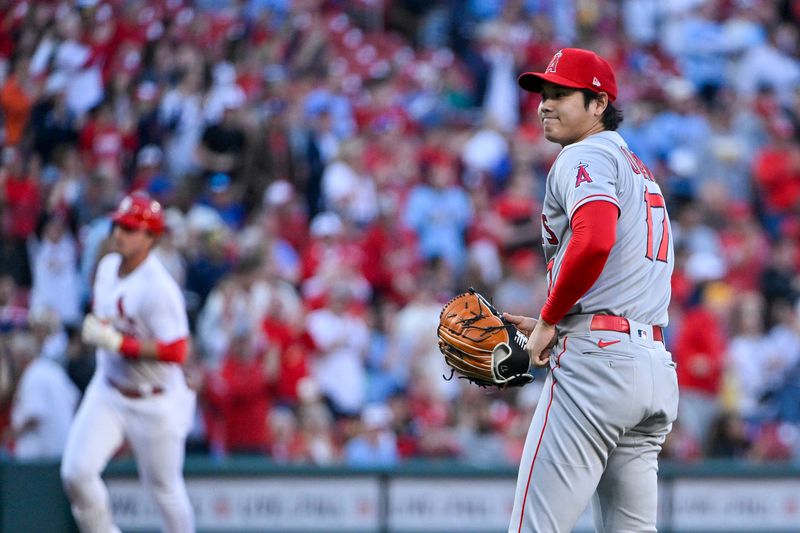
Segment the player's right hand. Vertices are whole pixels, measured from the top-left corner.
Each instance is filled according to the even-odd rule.
[[[536,367],[544,367],[548,365],[550,360],[551,351],[557,340],[557,331],[555,325],[550,324],[541,319],[537,321],[532,333],[529,337],[526,348],[531,358],[531,363]]]
[[[123,335],[118,331],[109,323],[100,319],[93,314],[89,313],[84,320],[82,330],[82,339],[85,343],[100,347],[117,353],[122,345]]]

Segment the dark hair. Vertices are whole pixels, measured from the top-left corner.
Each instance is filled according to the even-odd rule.
[[[616,131],[624,119],[622,111],[616,108],[609,100],[608,104],[601,118],[605,130],[610,131]],[[597,99],[598,94],[588,89],[580,89],[584,96],[585,108],[588,109],[589,103],[593,100]]]

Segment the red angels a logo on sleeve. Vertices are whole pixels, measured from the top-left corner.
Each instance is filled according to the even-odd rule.
[[[550,62],[545,72],[548,73],[556,73],[557,69],[558,61],[562,55],[562,51],[560,49],[553,57]]]
[[[583,183],[592,183],[593,181],[590,176],[587,169],[588,164],[584,163],[579,163],[577,170],[576,180],[575,185],[575,189]]]

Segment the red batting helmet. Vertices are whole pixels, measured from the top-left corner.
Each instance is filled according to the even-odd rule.
[[[160,235],[163,231],[165,227],[164,217],[162,208],[160,204],[146,193],[137,191],[126,196],[120,203],[112,217],[113,223],[128,227],[138,229],[145,229],[155,235]]]

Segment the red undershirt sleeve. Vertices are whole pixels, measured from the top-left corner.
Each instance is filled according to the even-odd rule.
[[[611,202],[596,200],[583,205],[573,214],[571,221],[573,235],[568,245],[555,283],[541,311],[541,319],[550,324],[557,324],[583,295],[589,290],[599,277],[616,240],[616,228],[619,208]]]
[[[186,338],[182,338],[169,343],[159,342],[156,344],[157,356],[157,360],[164,362],[171,362],[181,364],[185,361],[188,350],[188,343]],[[138,339],[129,335],[125,335],[120,348],[120,352],[124,357],[133,358],[139,358],[141,355],[141,345]]]

